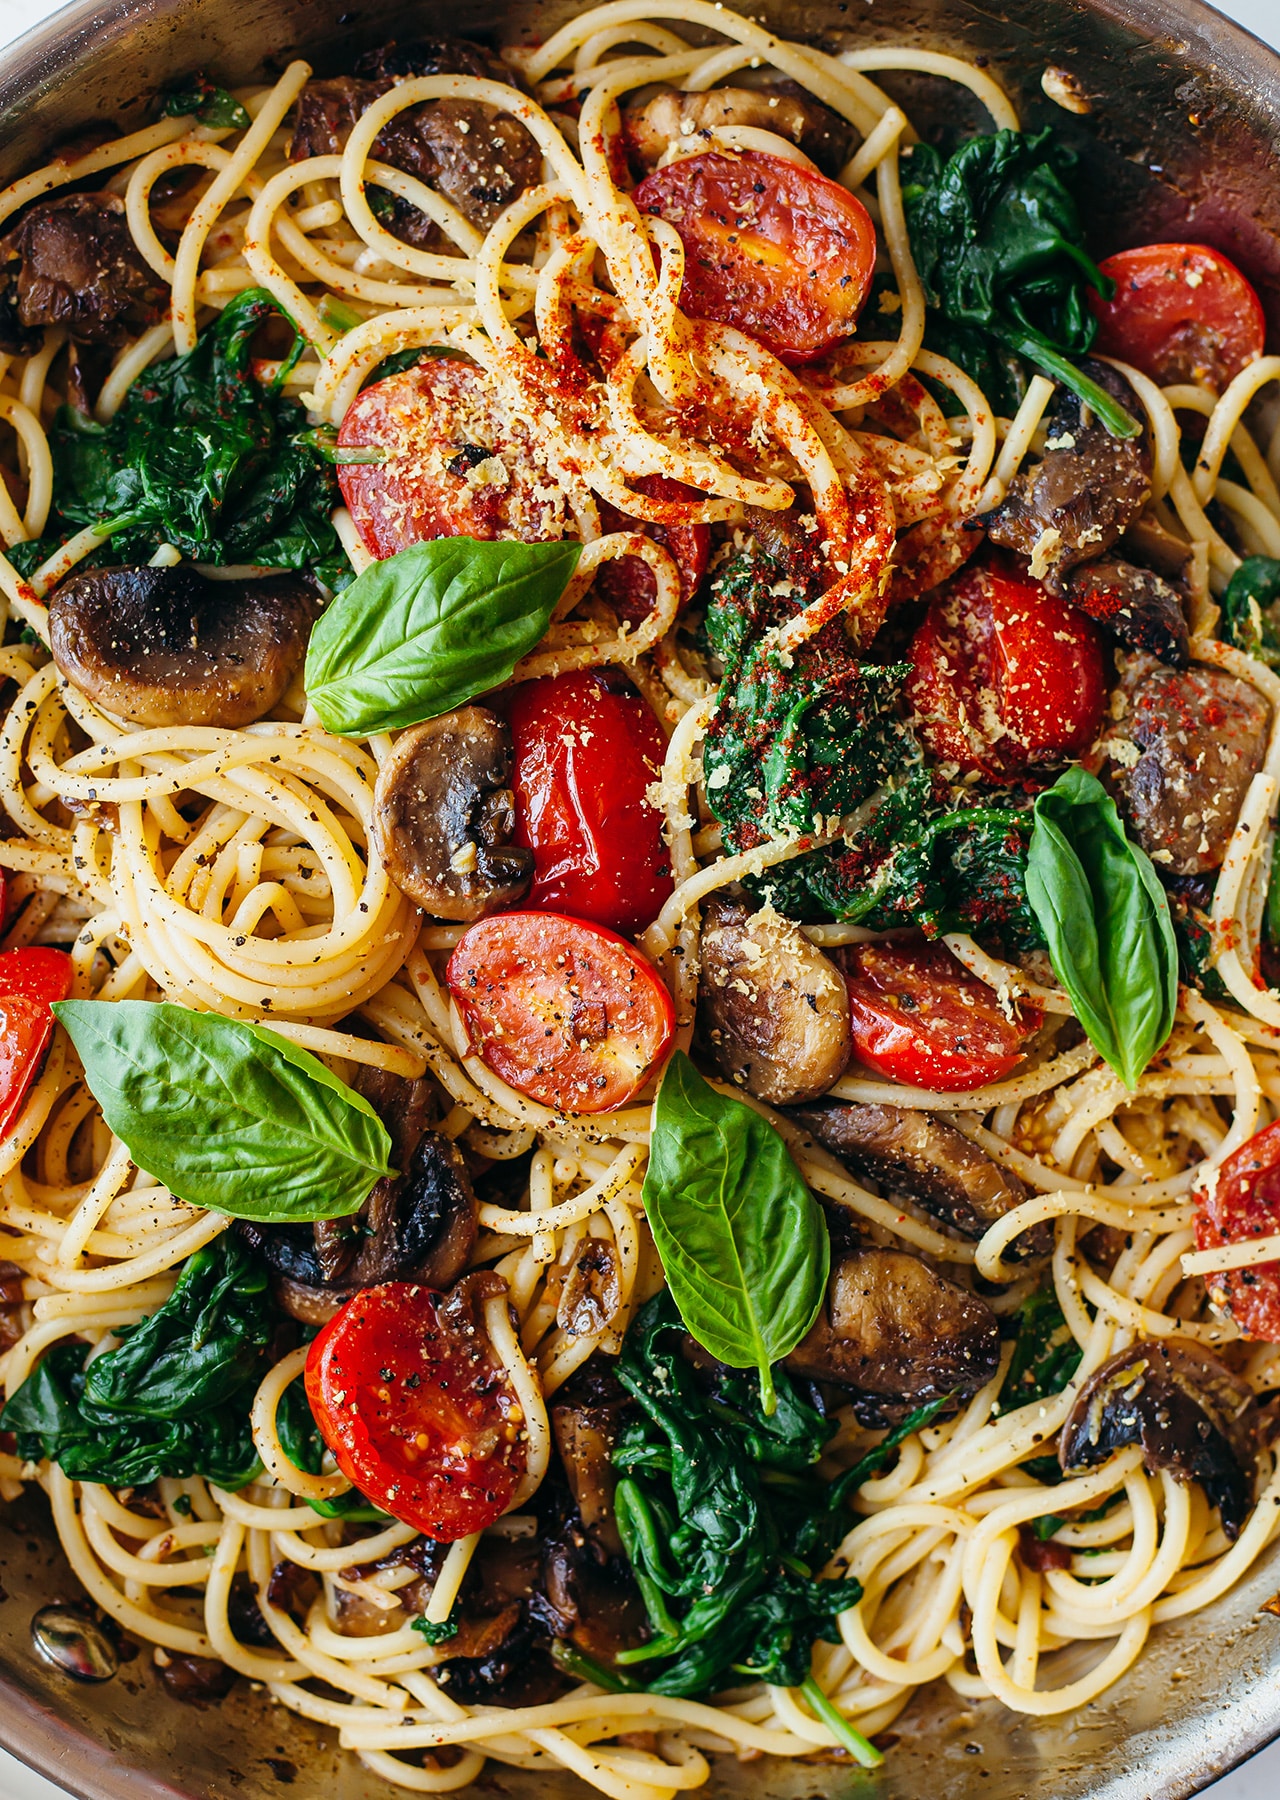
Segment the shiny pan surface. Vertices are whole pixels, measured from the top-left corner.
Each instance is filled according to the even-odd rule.
[[[911,42],[985,60],[1032,128],[1051,121],[1081,153],[1086,214],[1100,254],[1133,242],[1189,237],[1222,248],[1253,278],[1280,338],[1280,57],[1196,0],[765,0],[764,17],[786,35],[818,42]],[[1157,1629],[1138,1664],[1098,1701],[1071,1716],[1043,1721],[1014,1716],[996,1703],[963,1704],[947,1693],[919,1701],[895,1724],[893,1752],[875,1775],[827,1763],[720,1760],[706,1800],[1181,1800],[1280,1734],[1280,1619],[1260,1609],[1280,1588],[1280,1543],[1237,1589],[1194,1619]],[[403,1796],[337,1749],[335,1736],[289,1714],[241,1680],[223,1703],[201,1712],[169,1698],[142,1652],[109,1681],[81,1682],[35,1656],[29,1625],[39,1608],[79,1597],[41,1504],[27,1499],[0,1512],[0,1743],[86,1800],[267,1800],[324,1795],[326,1800],[399,1800]],[[0,72],[0,182],[36,164],[67,134],[107,119],[128,130],[143,122],[150,99],[179,75],[204,68],[232,86],[303,54],[323,73],[340,73],[356,50],[391,35],[450,33],[545,36],[578,8],[570,0],[407,4],[366,0],[81,0],[7,51]],[[572,1777],[522,1773],[490,1765],[470,1793],[524,1800],[578,1800],[586,1791]],[[882,78],[921,127],[942,114],[944,85],[928,77]],[[1081,118],[1054,107],[1040,88],[1046,66],[1067,68],[1093,105]],[[946,87],[947,118],[967,101]],[[1095,1655],[1087,1644],[1061,1657]]]

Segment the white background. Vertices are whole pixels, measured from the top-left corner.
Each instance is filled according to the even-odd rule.
[[[1280,1743],[1210,1789],[1211,1800],[1276,1800],[1280,1794]],[[0,1800],[63,1800],[61,1789],[37,1776],[0,1750]],[[1280,46],[1280,0],[1223,0],[1220,10],[1252,29],[1261,37]],[[56,0],[0,0],[0,47],[56,10]]]

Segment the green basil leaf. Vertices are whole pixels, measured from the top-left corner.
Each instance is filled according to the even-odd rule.
[[[1026,881],[1029,900],[1046,938],[1052,964],[1094,1046],[1130,1089],[1171,1031],[1176,1008],[1178,973],[1177,947],[1166,895],[1149,857],[1127,837],[1113,801],[1096,777],[1075,766],[1036,799]]]
[[[830,1266],[830,1246],[824,1218],[779,1134],[750,1107],[711,1088],[681,1051],[668,1064],[657,1097],[649,1165],[643,1191],[645,1208],[675,1304],[693,1337],[716,1358],[734,1368],[758,1368],[765,1412],[772,1413],[776,1404],[771,1365],[789,1353],[813,1325],[823,1301]]]
[[[311,1221],[346,1216],[359,1208],[377,1180],[388,1174],[391,1145],[386,1129],[368,1102],[333,1076],[314,1056],[261,1026],[163,1003],[72,1001],[54,1007],[81,1058],[87,1083],[111,1128],[125,1143],[135,1161],[182,1199],[194,1205],[261,1222]]]
[[[415,545],[367,568],[333,603],[313,631],[306,660],[306,693],[328,731],[357,738],[409,726],[452,710],[508,679],[518,661],[538,644],[581,555],[580,543],[488,542],[452,536]]]

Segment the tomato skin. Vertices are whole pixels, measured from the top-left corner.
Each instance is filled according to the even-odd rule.
[[[1280,1122],[1276,1122],[1259,1131],[1221,1164],[1215,1181],[1206,1188],[1194,1188],[1196,1249],[1205,1250],[1280,1233]],[[1209,1273],[1205,1278],[1212,1303],[1230,1318],[1246,1338],[1280,1343],[1280,1259],[1247,1267]]]
[[[786,363],[797,366],[814,360],[853,332],[870,285],[876,258],[875,228],[865,208],[851,193],[817,172],[768,153],[747,151],[735,156],[713,151],[680,160],[649,174],[632,195],[641,212],[662,216],[677,228],[687,253],[680,305],[691,317],[729,324],[749,334]]]
[[[51,947],[30,946],[0,953],[0,1139],[6,1136],[14,1123],[37,1076],[52,1037],[54,1022],[50,1004],[67,998],[72,985],[72,961],[66,953]]]
[[[680,580],[680,608],[688,605],[698,591],[709,560],[711,540],[710,527],[700,523],[681,525],[648,524],[630,518],[606,501],[598,501],[603,532],[639,531],[666,547],[676,564]],[[658,589],[652,572],[638,557],[625,557],[603,564],[595,578],[594,589],[621,618],[637,625],[652,611]],[[669,477],[658,474],[640,478],[632,484],[637,491],[653,499],[674,502],[703,500],[701,492]]]
[[[432,358],[363,389],[347,410],[337,436],[339,447],[381,449],[387,454],[382,462],[338,464],[337,481],[362,543],[375,558],[384,559],[416,543],[447,536],[468,536],[489,542],[503,537],[535,542],[562,536],[563,505],[545,492],[549,480],[524,425],[503,415],[483,373],[472,363],[454,358]]]
[[[534,876],[524,907],[562,913],[632,936],[653,920],[673,890],[669,855],[662,836],[662,816],[646,797],[661,769],[666,747],[648,704],[629,686],[597,670],[543,678],[519,685],[500,698],[511,729],[514,753],[512,783],[516,801],[515,843],[534,851]]]
[[[1091,619],[1055,596],[1008,559],[993,559],[964,571],[931,606],[911,642],[907,698],[920,721],[921,735],[934,758],[996,781],[1016,781],[1034,766],[1078,755],[1092,743],[1102,725],[1106,703],[1106,669],[1101,632]]]
[[[1220,391],[1248,364],[1264,353],[1266,320],[1258,295],[1244,274],[1225,256],[1207,246],[1191,244],[1154,244],[1118,252],[1100,263],[1100,270],[1117,284],[1114,298],[1106,302],[1090,291],[1089,302],[1099,322],[1096,349],[1129,363],[1163,385],[1206,380]]]
[[[941,943],[906,943],[890,940],[846,949],[843,959],[849,995],[854,1056],[893,1081],[941,1092],[967,1091],[1007,1076],[1022,1061],[1025,1044],[1042,1023],[1038,1009],[1018,1003],[1016,1020],[1008,1019],[991,988],[967,971]]]
[[[537,1102],[567,1112],[601,1114],[627,1103],[669,1053],[676,1032],[673,1000],[652,964],[619,935],[555,913],[522,912],[495,915],[470,927],[452,951],[446,979],[464,1020],[475,1052],[503,1080]]]
[[[523,1412],[507,1376],[455,1290],[450,1297],[414,1283],[392,1282],[360,1291],[330,1320],[310,1345],[304,1379],[307,1397],[321,1433],[342,1471],[373,1503],[439,1541],[451,1542],[492,1523],[507,1510],[526,1465]]]

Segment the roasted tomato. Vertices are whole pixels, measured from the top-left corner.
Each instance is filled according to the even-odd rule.
[[[622,1105],[634,1096],[671,1048],[676,1023],[671,997],[652,964],[621,937],[574,919],[550,913],[517,912],[488,918],[468,928],[450,955],[447,982],[462,1014],[475,1053],[503,1080],[541,1104],[569,1113],[601,1113]]]
[[[1196,1249],[1207,1250],[1280,1233],[1280,1123],[1274,1123],[1255,1134],[1221,1164],[1215,1179],[1194,1191]],[[1208,1274],[1205,1278],[1212,1303],[1230,1318],[1247,1338],[1280,1343],[1280,1259]]]
[[[649,175],[633,193],[640,211],[663,217],[677,229],[687,253],[680,305],[690,316],[731,325],[752,336],[786,363],[799,365],[813,360],[854,331],[872,279],[876,255],[875,228],[865,208],[850,192],[815,171],[768,153],[748,151],[736,156],[712,151],[675,162]]]
[[[545,678],[519,685],[503,698],[512,734],[514,758],[512,784],[516,800],[515,843],[533,850],[535,875],[525,903],[532,909],[563,912],[631,936],[653,920],[672,891],[669,856],[662,837],[662,816],[646,797],[664,762],[662,735],[646,702],[622,679],[598,670]]]
[[[4,1136],[13,1124],[38,1073],[53,1032],[54,1020],[50,1004],[67,998],[72,984],[72,963],[67,953],[50,947],[32,946],[0,953],[0,1137]]]
[[[1163,385],[1206,381],[1219,391],[1264,350],[1265,314],[1250,282],[1228,258],[1206,246],[1190,244],[1156,244],[1123,251],[1106,259],[1099,268],[1117,284],[1114,298],[1107,303],[1091,293],[1090,302],[1099,321],[1097,350],[1128,362]]]
[[[710,528],[704,524],[647,524],[633,519],[603,500],[599,504],[602,529],[606,532],[636,531],[644,533],[668,550],[676,564],[680,580],[680,606],[686,606],[694,597],[706,571],[710,550]],[[638,624],[651,612],[656,596],[656,581],[649,567],[637,557],[624,557],[605,564],[596,576],[593,588],[622,619]],[[633,487],[651,499],[676,503],[702,500],[703,494],[685,484],[660,474],[637,479]]]
[[[1016,781],[1032,767],[1080,754],[1094,740],[1102,724],[1106,699],[1105,666],[1101,636],[1095,623],[1019,569],[1012,559],[1000,559],[967,570],[934,602],[912,640],[907,694],[933,757],[998,781]]]
[[[320,1431],[343,1473],[375,1504],[438,1541],[453,1541],[491,1524],[507,1510],[526,1465],[524,1417],[517,1395],[483,1328],[481,1303],[494,1276],[467,1277],[447,1296],[415,1283],[393,1282],[365,1289],[341,1308],[312,1342],[305,1369],[305,1391]]]
[[[1037,1008],[1015,1003],[1012,1018],[1003,1010],[995,992],[963,967],[942,944],[887,942],[854,946],[842,954],[849,994],[854,1055],[864,1064],[896,1082],[944,1092],[973,1090],[1008,1075],[1021,1061],[1026,1043],[1043,1021]]]
[[[338,482],[362,543],[376,557],[383,560],[415,543],[446,536],[535,541],[560,538],[565,521],[564,498],[545,469],[545,457],[532,440],[528,422],[506,412],[481,369],[458,358],[433,358],[363,389],[348,409],[337,436],[340,449],[379,452],[382,460],[338,464]]]

